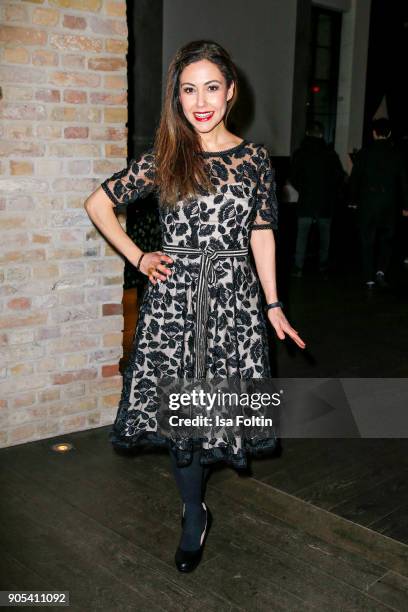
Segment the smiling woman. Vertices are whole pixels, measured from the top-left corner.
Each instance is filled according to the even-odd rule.
[[[169,66],[166,93],[160,122],[155,139],[156,173],[156,183],[161,195],[161,199],[169,206],[177,205],[178,200],[199,192],[200,188],[205,188],[214,194],[214,188],[199,156],[204,151],[220,151],[228,149],[239,143],[241,139],[227,130],[226,123],[230,112],[235,103],[238,93],[238,79],[235,65],[225,50],[214,42],[197,41],[183,47],[175,56]]]
[[[183,72],[183,77],[180,88],[180,101],[185,115],[191,122],[208,123],[205,133],[200,130],[200,134],[211,132],[211,141],[214,142],[217,136],[215,128],[223,120],[228,104],[232,97],[234,92],[234,83],[233,81],[226,92],[227,86],[225,80],[218,79],[219,71],[216,65],[207,60],[202,60],[185,68]],[[211,146],[207,139],[207,148],[213,150],[218,148],[217,144]],[[196,79],[195,83],[189,82],[193,77]],[[214,77],[204,81],[210,75],[214,75]]]
[[[110,438],[116,447],[130,448],[149,444],[168,446],[175,478],[183,501],[183,531],[175,559],[178,570],[185,572],[192,571],[199,563],[212,515],[204,502],[204,482],[210,465],[221,460],[239,469],[247,466],[247,456],[273,452],[276,447],[275,433],[268,427],[257,429],[240,424],[241,429],[215,428],[211,436],[200,437],[192,426],[185,438],[169,427],[161,427],[161,408],[158,394],[161,378],[198,382],[219,377],[227,380],[269,378],[271,373],[268,350],[267,319],[272,324],[279,338],[290,337],[301,347],[306,346],[284,316],[278,299],[275,276],[275,249],[274,232],[277,228],[277,205],[273,170],[267,149],[262,145],[240,138],[227,130],[225,123],[237,95],[236,69],[227,52],[215,42],[195,41],[180,49],[170,66],[163,110],[153,149],[130,162],[129,166],[104,181],[99,189],[84,204],[91,218],[112,243],[151,280],[143,297],[132,354],[125,372],[122,396]],[[163,251],[144,253],[126,235],[117,222],[113,209],[118,204],[129,204],[153,191],[159,195],[159,217],[163,240]],[[269,306],[266,318],[263,312],[260,283]],[[254,255],[256,271],[249,258],[250,247]]]

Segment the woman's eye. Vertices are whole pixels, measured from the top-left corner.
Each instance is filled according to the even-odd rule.
[[[192,92],[193,92],[193,88],[189,87],[187,87],[183,89],[184,94],[185,93],[188,94]],[[219,86],[217,85],[210,85],[209,88],[210,91],[217,91],[219,88]]]

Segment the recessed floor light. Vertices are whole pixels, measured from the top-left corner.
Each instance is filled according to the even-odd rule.
[[[68,442],[62,442],[60,443],[56,443],[51,446],[51,449],[56,452],[60,452],[61,453],[70,451],[74,448],[72,444]]]

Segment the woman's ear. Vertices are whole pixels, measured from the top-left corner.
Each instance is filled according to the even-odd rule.
[[[233,80],[232,82],[229,88],[228,87],[227,96],[227,101],[230,101],[230,98],[231,100],[234,94],[235,84]]]

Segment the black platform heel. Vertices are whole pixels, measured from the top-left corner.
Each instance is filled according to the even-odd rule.
[[[212,523],[212,515],[209,509],[203,501],[202,504],[206,512],[206,523],[200,539],[200,546],[197,550],[187,551],[178,547],[175,554],[175,563],[179,571],[185,573],[192,572],[199,564],[201,560],[205,543]],[[182,526],[184,522],[184,512],[183,510]]]

